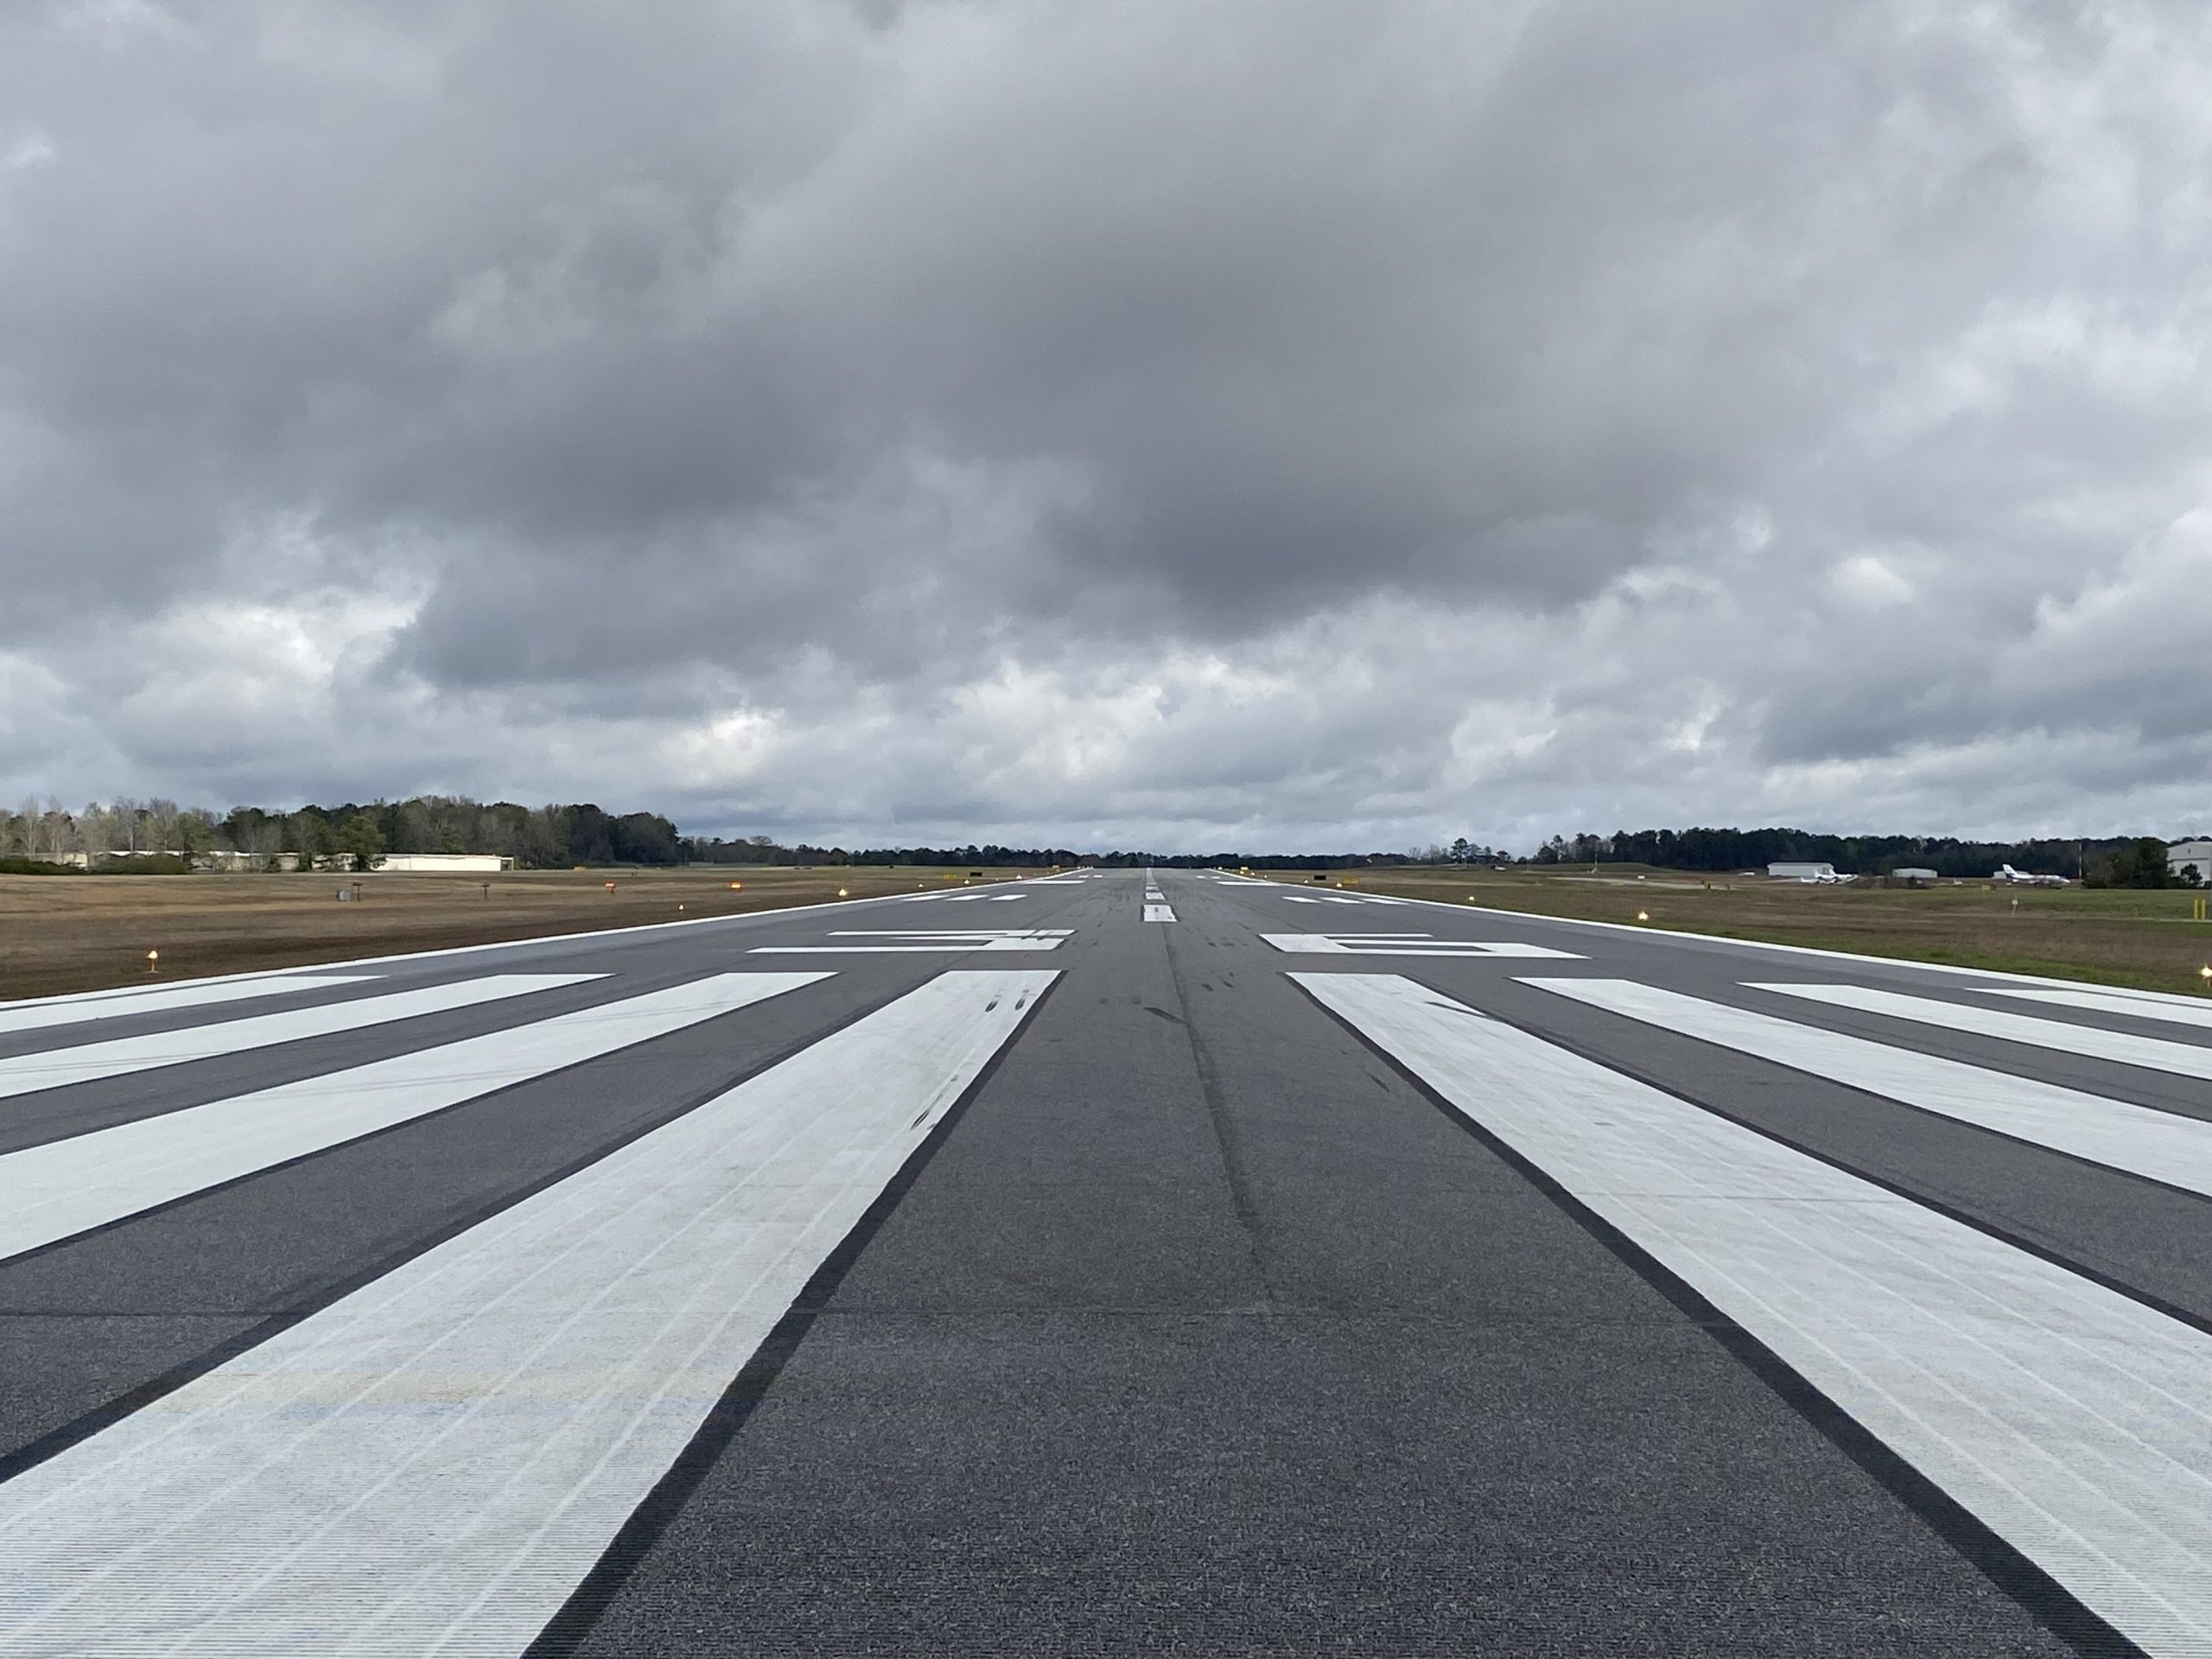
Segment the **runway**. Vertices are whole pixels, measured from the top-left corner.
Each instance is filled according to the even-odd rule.
[[[0,1007],[0,1655],[1191,1654],[2212,1655],[2212,1017],[2204,1003],[1173,871],[1117,871]]]

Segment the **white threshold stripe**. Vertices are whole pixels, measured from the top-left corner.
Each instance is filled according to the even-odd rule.
[[[490,976],[141,1036],[118,1039],[0,1059],[0,1098],[179,1065],[469,1007],[603,978],[600,974],[518,974]]]
[[[1955,1003],[1849,984],[1777,983],[1752,984],[1750,988],[2034,1046],[2178,1075],[2212,1079],[2212,1047],[2174,1042],[2126,1033],[2107,1031],[1999,1010]]]
[[[1142,918],[1145,922],[1172,923],[1177,920],[1171,906],[1164,903],[1146,903],[1142,908],[1143,912]]]
[[[1580,960],[1575,954],[1542,946],[1513,942],[1479,942],[1433,939],[1426,935],[1262,934],[1262,938],[1280,951],[1300,954],[1451,957],[1492,957]]]
[[[821,971],[723,975],[493,1033],[0,1155],[0,1261],[219,1185],[442,1110],[467,1100],[666,1034],[831,976]]]
[[[2122,1102],[1662,989],[1621,980],[1528,978],[1521,982],[1572,1000],[2087,1160],[2212,1197],[2212,1122]]]
[[[2153,1656],[2202,1655],[2212,1645],[2212,1338],[2121,1294],[1677,1099],[1488,1018],[1396,976],[1294,975],[1307,991],[1677,1275],[2105,1620]]]
[[[678,1453],[813,1273],[1015,1030],[1052,973],[951,972],[477,1226],[0,1487],[0,1655],[513,1656],[527,1648]]]
[[[271,978],[256,981],[199,982],[188,981],[168,985],[89,993],[78,1000],[27,1004],[0,1004],[0,1035],[64,1026],[314,991],[371,982],[378,976],[365,975],[327,975],[319,977]]]
[[[821,945],[754,947],[748,954],[808,955],[873,953],[969,953],[1055,950],[1073,931],[1064,929],[948,929],[944,930],[896,930],[833,931],[829,938],[840,940],[899,941],[896,943],[835,944]]]
[[[2212,999],[2190,1003],[2117,990],[2064,991],[2005,987],[1981,987],[1986,994],[2121,1016],[2212,1028]]]

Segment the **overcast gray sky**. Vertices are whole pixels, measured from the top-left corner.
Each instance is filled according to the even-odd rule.
[[[15,0],[0,31],[0,796],[161,794],[213,804],[447,791],[662,809],[688,830],[855,840],[1380,848],[1693,822],[1961,833],[2174,832],[2212,825],[2212,26],[2202,3],[1518,3],[1206,0],[1202,3],[564,3],[560,0]]]

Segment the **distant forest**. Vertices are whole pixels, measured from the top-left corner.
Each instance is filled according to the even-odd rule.
[[[1180,855],[981,844],[867,849],[781,844],[770,838],[686,837],[666,817],[647,812],[613,813],[590,803],[529,807],[507,801],[486,804],[464,797],[426,796],[402,800],[306,805],[289,811],[244,805],[219,813],[166,800],[121,798],[72,810],[54,800],[0,813],[0,864],[42,868],[83,858],[96,870],[184,872],[211,854],[236,854],[268,868],[287,868],[302,850],[321,862],[369,868],[386,855],[424,853],[490,854],[513,859],[519,867],[727,865],[903,865],[1177,867],[1345,868],[1419,861],[1423,854],[1287,855]]]
[[[1929,868],[1943,876],[1986,877],[2002,861],[2023,870],[2133,886],[2164,884],[2164,842],[2150,837],[1999,842],[1897,836],[1838,836],[1783,828],[1663,830],[1554,836],[1528,859],[1466,840],[1401,852],[1263,854],[1225,850],[1201,855],[981,844],[861,849],[782,844],[764,835],[736,839],[684,836],[668,817],[648,812],[612,813],[594,804],[525,805],[429,795],[404,800],[304,806],[286,811],[244,805],[219,814],[162,799],[118,799],[73,811],[51,800],[0,813],[0,868],[45,868],[67,861],[100,869],[186,871],[211,854],[239,854],[250,866],[286,868],[296,854],[366,868],[390,853],[495,854],[524,867],[723,865],[1065,866],[1336,869],[1442,864],[1567,866],[1618,861],[1718,874],[1787,861],[1827,861],[1844,874],[1883,874],[1899,868]]]
[[[392,852],[497,854],[525,867],[563,868],[575,865],[673,865],[687,861],[687,844],[668,818],[647,812],[612,814],[590,803],[535,807],[435,796],[391,802],[310,804],[289,811],[241,805],[220,815],[161,799],[120,799],[70,812],[55,801],[0,813],[0,857],[37,862],[86,855],[95,867],[157,868],[164,858],[181,868],[209,853],[237,853],[280,867],[279,856],[307,852],[320,861],[346,857],[367,865]]]
[[[2114,886],[2167,886],[2164,840],[2148,836],[2076,839],[2044,838],[2008,842],[1896,836],[1834,836],[1782,828],[1748,830],[1694,828],[1553,837],[1529,861],[1540,866],[1628,861],[1700,872],[1752,870],[1777,861],[1827,861],[1840,873],[1877,876],[1900,868],[1924,868],[1945,877],[1986,877],[2004,862],[2029,874],[2049,874]]]

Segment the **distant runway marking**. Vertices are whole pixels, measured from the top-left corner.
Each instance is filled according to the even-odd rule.
[[[1287,953],[1373,956],[1538,958],[1581,960],[1575,953],[1518,942],[1478,942],[1437,939],[1425,933],[1387,934],[1264,934],[1260,937],[1275,949]]]
[[[992,902],[1004,902],[1015,901],[1022,899],[1027,895],[1018,893],[999,893],[988,895]]]
[[[496,976],[335,1003],[0,1059],[0,1097],[188,1063],[591,982],[605,976],[589,973]]]
[[[1675,1274],[2126,1637],[2155,1655],[2202,1654],[2212,1611],[2212,1337],[2040,1258],[1394,976],[1296,974],[1308,993]]]
[[[1986,994],[2118,1015],[2200,1027],[2212,1027],[2212,1001],[2191,1003],[2118,992],[2048,990],[2028,988],[1980,987]]]
[[[1143,906],[1143,920],[1147,922],[1173,923],[1176,919],[1171,906],[1166,904],[1154,904],[1148,903]]]
[[[909,943],[754,947],[749,954],[837,954],[922,952],[945,953],[1052,950],[1072,933],[1073,930],[974,930],[837,931],[828,936],[834,939],[894,939]]]
[[[442,1046],[0,1155],[0,1259],[20,1254],[207,1188],[439,1111],[454,1105],[656,1038],[832,976],[827,972],[760,973],[721,976]]]
[[[1931,1000],[1850,984],[1761,983],[1751,988],[2001,1039],[2178,1075],[2212,1079],[2212,1047],[2178,1043],[2125,1033],[2109,1032],[1993,1009]]]
[[[0,1487],[0,1655],[181,1652],[516,1656],[528,1647],[667,1470],[811,1276],[1018,1027],[1054,975],[1036,971],[950,973],[429,1251]]]
[[[50,1001],[28,1006],[0,1005],[0,1034],[288,995],[372,982],[378,976],[364,975],[327,975],[320,976],[201,982],[187,982],[154,988],[130,988],[118,991],[89,994],[82,1000]]]
[[[2030,1079],[1625,981],[1527,978],[1520,982],[1578,1001],[2101,1165],[2212,1196],[2212,1123]]]

